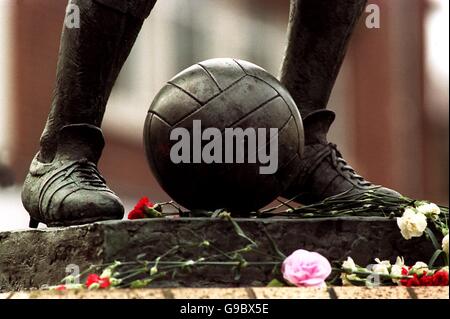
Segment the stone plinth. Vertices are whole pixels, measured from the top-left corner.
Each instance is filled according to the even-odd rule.
[[[66,274],[66,266],[73,264],[77,265],[83,270],[93,264],[103,264],[117,260],[124,261],[134,261],[138,255],[145,253],[147,260],[153,260],[174,246],[190,241],[204,239],[209,241],[225,252],[244,247],[246,242],[234,232],[232,224],[227,220],[204,218],[181,218],[179,219],[154,219],[135,221],[113,221],[74,227],[0,233],[0,290],[10,291],[57,284]],[[432,245],[424,238],[406,241],[402,238],[395,221],[384,218],[335,218],[327,219],[235,219],[248,236],[259,243],[259,250],[271,251],[271,244],[266,234],[267,232],[282,252],[287,255],[297,249],[304,249],[321,253],[331,261],[343,260],[348,256],[352,257],[362,266],[371,263],[375,257],[394,260],[398,255],[405,256],[408,263],[420,260],[427,262],[434,252]],[[229,268],[221,266],[201,268],[179,278],[155,283],[156,287],[213,287],[259,286],[273,279],[272,267],[252,266],[243,269],[239,281],[235,280],[233,272]],[[198,247],[183,250],[180,257],[187,258],[199,258],[201,253]],[[264,261],[264,257],[257,255],[249,255],[248,260]]]

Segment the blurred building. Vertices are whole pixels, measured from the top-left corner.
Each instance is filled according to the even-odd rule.
[[[428,0],[369,0],[381,7],[381,28],[368,30],[364,22],[367,12],[355,34],[329,106],[339,114],[329,139],[340,145],[346,159],[364,176],[373,181],[398,190],[411,197],[424,198],[445,204],[448,200],[448,1]],[[111,187],[131,203],[138,197],[146,194],[155,200],[164,200],[168,198],[156,183],[147,166],[142,145],[142,130],[147,110],[154,96],[166,81],[185,68],[201,60],[218,57],[233,57],[253,62],[278,75],[284,49],[289,6],[289,0],[164,0],[158,2],[150,18],[146,22],[138,41],[115,86],[108,106],[103,128],[107,139],[107,144],[100,166]],[[14,173],[18,184],[22,182],[32,158],[38,148],[38,141],[48,113],[54,81],[59,42],[66,2],[61,0],[0,0],[0,161],[8,165]]]

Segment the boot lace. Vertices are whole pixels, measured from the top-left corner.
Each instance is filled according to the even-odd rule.
[[[84,160],[79,160],[81,161],[74,162],[72,166],[68,168],[64,176],[63,181],[70,178],[80,186],[88,186],[96,188],[107,188],[105,179],[101,176],[97,169],[96,165],[91,162]]]
[[[352,180],[356,181],[360,186],[369,186],[373,184],[367,181],[363,178],[363,177],[356,173],[355,169],[352,167],[344,160],[342,155],[338,149],[336,144],[330,143],[329,144],[329,145],[331,149],[331,156],[333,163],[338,169],[340,171],[346,176]]]

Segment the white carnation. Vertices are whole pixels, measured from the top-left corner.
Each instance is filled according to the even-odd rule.
[[[393,265],[391,269],[391,271],[390,275],[396,277],[401,277],[402,275],[402,271],[403,267],[397,265]]]
[[[414,266],[411,268],[410,273],[415,273],[419,275],[421,275],[425,272],[428,273],[429,271],[428,265],[426,263],[419,261],[420,262],[416,262]]]
[[[386,267],[390,268],[391,266],[391,264],[389,260],[386,260],[382,261],[378,258],[376,258],[375,261],[379,264],[385,265]]]
[[[436,204],[432,203],[425,203],[416,207],[417,212],[426,216],[433,219],[437,218],[440,214],[440,209]]]
[[[397,223],[403,237],[408,240],[414,237],[421,237],[427,226],[427,220],[426,216],[420,213],[417,213],[414,209],[410,208],[406,208],[401,218],[397,218]]]
[[[395,265],[398,266],[403,267],[405,265],[404,258],[402,257],[397,257]]]
[[[373,265],[372,270],[373,273],[378,274],[389,275],[389,267],[385,264],[380,263],[378,264]]]
[[[398,265],[393,265],[391,269],[391,271],[390,275],[393,277],[398,277],[396,278],[392,278],[392,281],[396,284],[400,284],[400,279],[397,279],[403,276],[402,271],[403,269],[404,268]]]
[[[348,257],[346,261],[343,262],[342,267],[343,269],[347,270],[351,270],[353,272],[357,270],[357,267],[354,261],[351,257]]]
[[[390,271],[390,275],[393,277],[402,277],[403,275],[402,271],[405,266],[403,257],[397,257],[396,262],[394,265],[393,264]],[[392,281],[397,284],[400,284],[400,279],[392,278]]]
[[[449,254],[449,236],[448,234],[443,238],[442,243],[442,249],[448,256]]]
[[[417,262],[416,262],[414,266],[413,265],[412,269],[421,269],[425,268],[428,269],[428,265],[426,263],[419,261]]]

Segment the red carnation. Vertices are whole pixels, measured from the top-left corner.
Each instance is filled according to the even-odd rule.
[[[108,288],[111,284],[109,278],[100,278],[100,276],[96,274],[89,274],[86,281],[86,287],[89,288],[94,284],[99,284],[99,287],[102,288]]]
[[[92,284],[98,283],[100,279],[100,276],[96,274],[92,274],[88,275],[86,282],[86,286],[89,288]]]
[[[444,271],[437,271],[433,276],[433,285],[436,286],[448,286],[449,284],[449,276],[448,272]]]
[[[149,217],[159,217],[160,213],[156,210],[156,206],[146,197],[142,197],[132,211],[130,211],[128,215],[128,219],[133,220],[139,219],[143,219]]]
[[[145,218],[145,215],[143,211],[138,211],[133,209],[133,210],[129,212],[128,217],[128,219],[132,220],[143,219]]]
[[[438,271],[434,274],[432,275],[428,275],[425,271],[421,277],[416,274],[413,275],[413,278],[408,279],[404,279],[400,281],[403,286],[411,287],[416,286],[448,286],[449,284],[449,277],[447,272],[445,271]]]
[[[434,286],[434,276],[430,276],[425,273],[424,274],[419,280],[420,282],[420,286]]]
[[[151,208],[155,205],[147,198],[149,197],[144,197],[142,198],[141,198],[135,207],[134,210],[141,210],[143,211],[146,207]]]
[[[104,288],[103,289],[107,288],[111,286],[111,283],[109,278],[102,278],[100,282],[100,288]]]
[[[413,278],[408,279],[404,279],[400,281],[403,286],[410,287],[417,286],[421,286],[421,284],[419,278],[417,274],[415,274],[414,273]]]
[[[59,291],[63,291],[67,290],[66,286],[64,285],[60,285],[56,287],[55,290]]]
[[[405,267],[402,267],[402,274],[403,276],[407,276],[409,273],[409,269]]]

